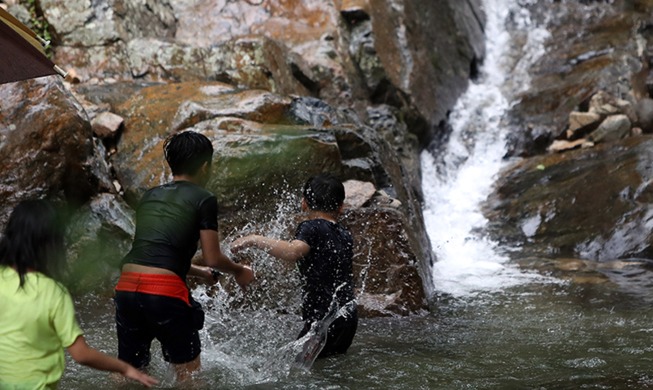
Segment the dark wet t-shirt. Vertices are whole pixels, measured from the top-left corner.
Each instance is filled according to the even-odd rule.
[[[123,260],[123,264],[131,263],[167,269],[177,274],[184,280],[191,264],[191,260],[198,248],[200,230],[217,230],[217,199],[211,192],[199,186],[187,181],[177,181],[150,189],[143,196],[138,206],[136,214],[136,228],[134,240],[130,251]]]
[[[313,219],[301,223],[297,228],[295,238],[305,242],[311,247],[308,254],[297,262],[298,267],[303,280],[303,293],[302,316],[305,321],[314,321],[322,319],[327,312],[338,287],[344,285],[338,290],[337,297],[339,308],[354,298],[352,261],[353,253],[353,239],[351,233],[341,225],[322,219]]]

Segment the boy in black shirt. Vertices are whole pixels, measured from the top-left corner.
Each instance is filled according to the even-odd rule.
[[[252,270],[248,267],[233,262],[221,252],[218,230],[217,215],[218,206],[216,196],[204,188],[209,178],[213,152],[213,148],[209,139],[200,133],[185,131],[173,135],[164,142],[164,153],[173,175],[173,181],[150,189],[143,196],[137,208],[135,235],[131,250],[122,261],[122,273],[115,289],[116,322],[119,346],[119,358],[138,368],[146,367],[150,361],[150,348],[153,338],[158,339],[161,343],[164,360],[174,365],[178,380],[186,379],[192,372],[200,368],[200,342],[198,331],[203,325],[203,312],[200,306],[192,300],[186,282],[187,275],[202,277],[210,283],[215,283],[211,267],[232,275],[241,287],[247,286],[254,278]],[[198,240],[201,246],[205,267],[192,264],[191,260],[197,249]]]
[[[308,211],[308,219],[297,226],[295,237],[292,241],[279,240],[257,235],[251,235],[237,239],[231,245],[232,252],[236,253],[250,247],[262,249],[271,255],[287,262],[296,263],[303,280],[302,318],[305,326],[297,338],[300,338],[309,331],[312,323],[323,319],[329,310],[334,298],[338,307],[342,307],[354,299],[352,262],[353,252],[353,240],[350,232],[336,222],[342,210],[345,195],[344,186],[337,178],[327,173],[309,178],[303,189],[302,211]],[[350,305],[352,309],[347,316],[338,317],[329,327],[326,344],[318,357],[324,357],[335,354],[345,353],[351,344],[356,331],[358,322],[356,306]]]

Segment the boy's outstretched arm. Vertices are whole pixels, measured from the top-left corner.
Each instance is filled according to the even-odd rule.
[[[207,266],[215,268],[221,272],[233,274],[236,281],[243,289],[254,280],[254,275],[251,268],[231,261],[221,250],[219,236],[218,232],[213,230],[206,229],[200,231],[200,241],[204,262]]]
[[[232,252],[237,253],[247,248],[253,247],[264,250],[269,254],[277,258],[287,262],[293,263],[305,256],[310,252],[310,246],[305,242],[297,239],[290,241],[279,240],[258,235],[250,235],[236,239],[232,244],[231,247]]]
[[[100,370],[120,373],[125,377],[139,382],[147,387],[150,387],[158,383],[159,381],[142,372],[125,362],[113,357],[111,357],[87,345],[84,336],[78,336],[73,344],[66,349],[75,361],[83,365]]]

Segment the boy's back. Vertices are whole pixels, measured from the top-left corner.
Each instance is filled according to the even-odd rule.
[[[328,336],[319,357],[345,353],[351,344],[356,332],[358,319],[354,293],[352,261],[353,255],[353,240],[349,231],[336,222],[342,211],[345,197],[344,185],[335,177],[329,174],[321,174],[309,178],[303,188],[302,210],[308,214],[308,220],[299,224],[294,239],[290,241],[285,241],[254,234],[236,239],[232,245],[232,252],[236,253],[248,247],[256,247],[283,261],[297,265],[303,279],[303,287],[302,318],[305,325],[297,338],[302,337],[310,331],[311,327],[319,321],[323,320],[332,307],[332,300],[337,299],[333,307],[338,315],[328,327]],[[340,309],[346,305],[346,313],[340,313]]]
[[[302,313],[305,320],[314,321],[322,319],[327,313],[337,289],[337,303],[339,308],[354,299],[352,262],[353,252],[353,239],[351,233],[339,224],[320,218],[303,221],[297,228],[295,238],[305,242],[311,247],[308,255],[298,260],[297,265],[304,281]]]

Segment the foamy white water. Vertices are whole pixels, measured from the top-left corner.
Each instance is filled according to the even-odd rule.
[[[507,258],[499,253],[495,243],[475,233],[487,223],[478,206],[489,194],[496,175],[506,162],[502,158],[506,152],[505,129],[500,122],[513,103],[517,93],[526,89],[529,83],[528,68],[543,52],[543,43],[549,32],[532,24],[527,10],[520,6],[517,0],[485,0],[483,4],[487,19],[486,28],[486,57],[478,80],[471,83],[467,91],[458,101],[449,119],[453,131],[446,144],[433,152],[425,151],[422,155],[422,184],[425,198],[424,217],[429,237],[438,260],[433,267],[434,292],[441,292],[457,296],[465,296],[485,291],[493,291],[531,281],[536,275],[524,272],[506,262]],[[526,37],[526,44],[516,49],[512,38],[516,33]]]

